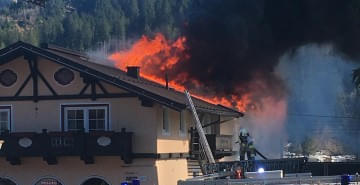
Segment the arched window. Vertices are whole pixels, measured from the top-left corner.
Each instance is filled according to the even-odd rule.
[[[60,183],[57,179],[51,178],[42,178],[42,179],[38,181],[35,185],[62,185],[61,182]]]
[[[81,185],[109,185],[108,183],[103,180],[99,178],[91,178],[87,180]]]
[[[0,185],[16,185],[14,182],[9,179],[5,178],[0,178]]]

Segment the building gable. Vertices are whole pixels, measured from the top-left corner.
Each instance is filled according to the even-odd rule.
[[[135,97],[135,95],[123,90],[116,86],[112,85],[93,77],[69,68],[63,65],[49,60],[42,57],[35,57],[29,58],[26,56],[22,57],[18,57],[0,66],[0,73],[8,70],[10,74],[0,75],[0,83],[3,79],[4,84],[0,84],[0,88],[2,92],[0,97],[0,101],[21,101],[30,100],[34,101],[68,99],[90,99],[95,100],[101,98]],[[12,79],[11,76],[12,72],[16,81],[9,85],[5,82]]]
[[[148,100],[155,101],[170,107],[177,110],[185,109],[185,105],[175,102],[145,90],[137,87],[118,79],[115,77],[107,75],[94,69],[90,68],[85,65],[80,64],[66,58],[40,48],[38,48],[29,44],[20,41],[0,51],[0,66],[8,63],[21,56],[24,56],[24,59],[28,61],[36,61],[40,58],[42,58],[56,63],[75,71],[79,72],[80,74],[85,80],[89,85],[83,89],[91,88],[92,93],[97,90],[94,90],[97,85],[102,84],[95,81],[102,81],[114,85],[123,89],[130,93],[124,93],[96,96],[98,97],[85,96],[81,90],[80,95],[83,95],[82,98],[93,98],[91,99],[102,98],[129,97],[138,96],[142,100]],[[77,99],[80,97],[68,96],[64,96],[56,95],[51,97],[47,96],[40,96],[36,90],[38,85],[36,81],[33,85],[33,93],[32,100],[36,101],[56,99]],[[28,100],[31,98],[29,97],[8,96],[10,97],[0,97],[0,101],[21,100]],[[22,89],[26,86],[22,87]]]
[[[128,79],[121,75],[121,71],[116,69],[110,69],[103,66],[97,65],[87,61],[82,61],[82,59],[70,57],[61,53],[52,51],[48,49],[39,48],[20,41],[0,51],[0,66],[5,64],[20,56],[22,56],[35,66],[37,65],[37,59],[42,58],[56,63],[79,73],[81,77],[85,80],[88,86],[83,89],[85,91],[90,87],[92,96],[82,97],[95,99],[101,97],[95,97],[94,95],[98,91],[94,88],[98,85],[101,90],[103,90],[101,82],[105,82],[118,87],[129,93],[121,93],[114,95],[109,95],[104,92],[106,97],[119,97],[138,96],[145,106],[151,106],[155,102],[166,106],[175,110],[180,111],[188,107],[183,93],[166,89],[155,83],[140,79]],[[235,117],[241,117],[243,114],[234,110],[211,104],[198,99],[194,98],[195,107],[200,111],[221,115]],[[36,88],[33,88],[34,101],[38,101],[50,99],[54,97],[49,97],[39,96],[38,92],[36,92]],[[1,97],[0,100],[20,100],[22,99],[15,96],[13,97]],[[45,81],[45,86],[49,88],[53,95],[56,95],[46,82]],[[61,97],[70,99],[79,97],[67,96]],[[38,85],[35,79],[33,87],[38,87]]]

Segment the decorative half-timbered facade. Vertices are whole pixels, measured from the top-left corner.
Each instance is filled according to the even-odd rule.
[[[189,136],[188,131],[192,124],[192,116],[188,110],[184,94],[139,77],[139,67],[129,67],[127,72],[97,63],[81,53],[50,45],[45,45],[38,47],[22,42],[18,42],[5,48],[0,51],[0,181],[8,184],[27,185],[53,184],[72,185],[88,185],[100,183],[115,185],[133,178],[140,179],[141,184],[158,185],[175,185],[178,180],[187,178],[187,159],[189,155]],[[214,105],[194,98],[194,102],[198,112],[208,118],[209,125],[242,116],[240,112],[218,105]]]

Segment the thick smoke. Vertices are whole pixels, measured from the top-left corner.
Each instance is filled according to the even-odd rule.
[[[198,0],[196,8],[189,14],[189,18],[184,27],[184,33],[187,39],[187,53],[191,56],[189,60],[180,63],[174,71],[174,75],[182,71],[190,72],[190,77],[204,83],[204,85],[215,91],[218,95],[235,94],[241,95],[248,93],[249,82],[261,78],[265,85],[261,87],[262,96],[283,97],[286,93],[286,88],[282,80],[274,74],[274,70],[279,61],[279,57],[286,53],[294,50],[298,47],[310,43],[324,44],[333,43],[335,51],[342,55],[352,58],[359,58],[360,42],[360,20],[359,1],[319,0],[230,0]]]
[[[276,70],[284,80],[289,90],[290,96],[288,96],[288,114],[286,122],[286,127],[288,131],[289,141],[295,144],[303,144],[304,141],[310,141],[313,148],[308,151],[298,151],[301,152],[314,152],[324,150],[333,155],[348,153],[358,153],[359,140],[358,137],[360,125],[358,124],[359,120],[359,99],[352,81],[351,71],[357,66],[354,62],[340,56],[336,53],[331,45],[324,45],[322,46],[311,44],[298,48],[290,57],[289,53],[281,58]]]
[[[193,0],[194,8],[190,11],[181,34],[186,37],[186,59],[177,63],[167,71],[170,80],[175,79],[178,74],[187,73],[186,79],[177,82],[193,92],[200,90],[190,82],[201,82],[201,95],[225,97],[238,103],[236,97],[248,97],[252,103],[247,109],[246,117],[241,122],[242,126],[247,126],[254,135],[256,145],[263,151],[275,157],[281,150],[283,139],[288,136],[290,141],[304,141],[308,137],[319,136],[320,140],[332,140],[344,143],[352,141],[354,136],[343,131],[336,136],[336,130],[357,128],[355,119],[334,118],[338,116],[351,116],[358,115],[355,103],[351,74],[356,65],[350,62],[359,61],[360,57],[360,4],[359,0]],[[288,134],[280,135],[284,129],[288,130]],[[157,76],[163,78],[164,74],[158,72]],[[325,114],[331,117],[319,118]],[[296,114],[306,114],[298,117]],[[287,122],[285,128],[283,122]]]
[[[283,151],[283,147],[287,140],[288,136],[283,123],[285,122],[287,111],[287,102],[284,100],[278,100],[271,98],[264,98],[261,100],[262,106],[261,111],[249,111],[244,118],[239,119],[234,129],[234,135],[237,139],[239,128],[246,128],[250,131],[251,136],[254,140],[255,147],[264,155],[268,158],[281,158]],[[260,155],[256,158],[260,159]]]
[[[354,105],[350,102],[355,102],[351,74],[356,65],[349,63],[349,59],[356,62],[359,58],[360,44],[360,2],[355,0],[225,0],[197,0],[198,7],[192,11],[184,29],[184,33],[187,39],[187,52],[191,58],[179,64],[174,72],[185,71],[189,72],[189,77],[200,81],[209,89],[214,91],[219,95],[235,94],[241,96],[251,93],[254,102],[264,106],[262,111],[248,111],[245,119],[241,121],[241,125],[249,128],[254,135],[257,147],[266,154],[275,153],[282,150],[275,147],[270,150],[272,145],[281,146],[282,139],[289,136],[288,141],[302,143],[307,139],[316,136],[318,141],[335,141],[343,143],[351,143],[356,137],[348,131],[357,129],[356,120],[343,118],[299,117],[290,114],[308,114],[336,116],[353,116]],[[261,113],[266,113],[270,108],[260,102],[268,97],[277,98],[280,102],[289,99],[288,116],[284,129],[281,122],[281,117],[273,117],[266,115],[255,115]],[[356,151],[356,147],[342,145],[340,153]],[[288,131],[287,135],[276,137],[283,129]],[[330,144],[330,147],[316,148],[328,150],[339,143]],[[328,143],[321,143],[316,146],[328,146]],[[262,85],[254,87],[259,80]]]

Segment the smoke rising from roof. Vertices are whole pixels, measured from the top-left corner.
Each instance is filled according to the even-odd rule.
[[[179,64],[177,71],[187,71],[192,78],[202,82],[206,86],[215,90],[217,94],[246,94],[250,82],[260,78],[265,84],[260,91],[266,92],[264,96],[283,97],[286,93],[286,87],[283,82],[273,71],[284,53],[291,52],[301,46],[309,43],[326,44],[330,43],[334,45],[334,50],[340,54],[352,58],[358,58],[360,47],[360,23],[358,7],[359,1],[319,0],[267,0],[205,0],[197,0],[197,7],[192,11],[184,28],[184,33],[187,39],[187,53],[192,57],[188,60]]]
[[[342,1],[336,0],[229,0],[208,0],[204,1],[198,0],[198,6],[190,15],[189,19],[184,28],[184,33],[187,39],[187,53],[192,57],[178,66],[178,71],[188,71],[189,77],[202,82],[207,88],[215,90],[216,94],[236,94],[240,96],[251,93],[253,101],[258,101],[260,106],[262,100],[269,96],[277,99],[281,102],[289,99],[288,112],[303,113],[322,115],[347,115],[347,112],[341,111],[341,107],[347,107],[348,111],[353,111],[353,106],[349,104],[352,89],[351,78],[351,71],[356,65],[350,63],[356,61],[360,58],[360,10],[360,2],[355,0]],[[344,144],[355,139],[345,131],[340,131],[349,126],[354,127],[354,120],[328,118],[328,119],[296,117],[290,117],[285,121],[290,141],[302,143],[306,138],[320,133],[310,132],[308,128],[312,128],[317,125],[321,128],[326,127],[340,132],[325,133],[330,137],[334,137]],[[259,135],[257,146],[261,150],[267,151],[267,144],[274,142],[274,138],[261,133],[274,133],[266,121],[257,121],[251,117],[252,112],[248,112],[250,119],[241,122],[243,126],[248,125],[254,135]],[[275,120],[277,128],[282,128],[283,124],[270,117],[266,117],[268,122]],[[297,73],[300,68],[308,77],[299,78]],[[316,68],[309,67],[305,60],[311,59],[316,60],[311,65]],[[326,48],[330,48],[331,54],[326,54]],[[262,85],[253,86],[260,80]],[[275,139],[278,144],[281,139]],[[312,55],[307,59],[306,54]],[[347,100],[341,99],[341,95]],[[316,55],[320,50],[321,54]],[[286,54],[286,59],[282,58]],[[278,65],[282,59],[282,64]],[[267,111],[259,111],[263,113]]]
[[[182,36],[186,37],[185,52],[190,57],[175,64],[168,70],[170,81],[185,72],[187,76],[176,82],[193,91],[200,91],[200,95],[225,97],[240,96],[250,96],[251,101],[259,111],[248,112],[249,117],[242,124],[249,127],[256,137],[258,147],[265,151],[276,153],[281,150],[282,139],[287,135],[280,135],[284,128],[284,121],[291,136],[299,137],[300,143],[309,133],[298,128],[309,128],[315,122],[305,118],[284,120],[288,112],[313,113],[321,115],[336,115],[344,113],[335,111],[341,106],[338,101],[341,94],[348,96],[351,88],[351,68],[356,66],[348,63],[358,60],[360,56],[360,16],[360,2],[356,0],[267,0],[196,0],[192,2],[197,4],[190,13],[182,31]],[[312,72],[307,78],[298,78],[300,68],[304,73],[316,69],[323,69],[323,73]],[[155,67],[154,75],[160,78],[164,77],[163,71]],[[313,66],[309,68],[305,62],[312,57],[315,59]],[[336,128],[328,121],[322,121],[327,128]],[[269,147],[274,140],[273,135],[277,135],[276,143],[277,147]],[[327,56],[326,48],[331,48],[332,55],[337,57]],[[201,89],[191,84],[193,81],[201,83]],[[346,81],[346,90],[337,89]],[[328,89],[325,93],[314,90],[318,89]],[[340,66],[342,71],[331,72]],[[324,60],[331,60],[330,64],[324,62]],[[350,121],[342,121],[346,126]],[[320,56],[315,55],[320,51]],[[280,113],[275,115],[273,111]],[[270,151],[276,148],[275,152]]]

